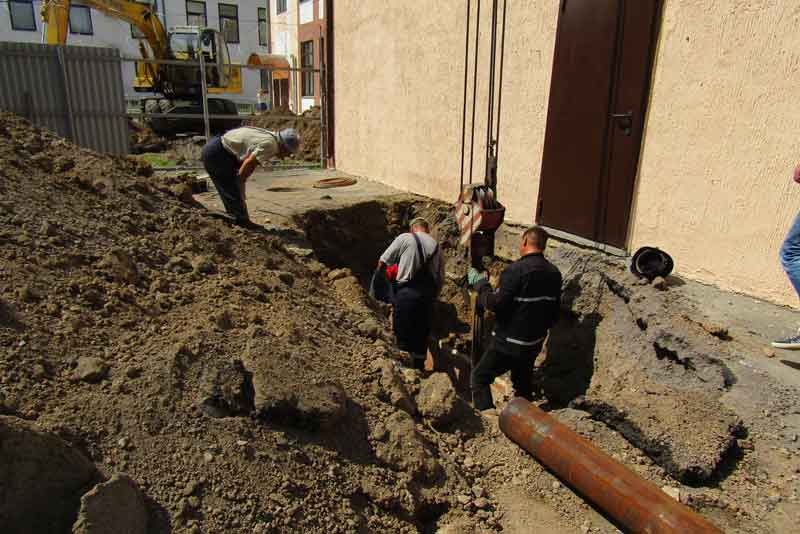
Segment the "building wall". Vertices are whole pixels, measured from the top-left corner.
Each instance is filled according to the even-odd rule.
[[[796,105],[797,81],[800,77],[800,9],[790,3],[683,0],[666,0],[664,10],[630,232],[628,250],[647,244],[662,247],[673,255],[678,274],[780,303],[795,305],[797,300],[776,258],[783,237],[800,205],[800,187],[790,182],[790,171],[800,158],[800,107]],[[452,201],[459,190],[466,1],[438,3],[434,18],[425,7],[338,0],[334,19],[336,80],[336,167],[346,172],[368,176],[400,188]],[[509,1],[497,192],[511,222],[530,224],[534,219],[538,190],[559,2]],[[479,52],[477,121],[473,180],[483,180],[489,12],[484,1]],[[466,141],[469,162],[470,131]]]
[[[308,0],[299,4],[298,23],[298,54],[302,55],[302,42],[312,41],[314,50],[313,67],[319,70],[321,63],[321,48],[320,41],[325,38],[326,30],[324,18],[324,0]],[[319,75],[314,74],[314,96],[301,96],[301,111],[305,111],[315,105],[319,105],[321,92]],[[300,58],[297,65],[300,65]]]
[[[124,57],[139,57],[139,40],[132,37],[129,24],[91,9],[93,35],[68,35],[68,44],[111,47],[119,49]],[[258,35],[257,8],[265,5],[264,1],[246,0],[228,0],[221,3],[238,5],[240,44],[228,44],[232,62],[245,62],[250,53],[257,52],[266,53],[268,48],[259,46]],[[35,32],[12,30],[8,2],[0,2],[0,41],[42,42],[43,22],[38,18],[42,0],[34,0],[34,8],[37,18]],[[158,13],[167,29],[187,24],[185,0],[158,0]],[[230,94],[226,97],[241,103],[255,103],[257,90],[260,86],[260,78],[258,72],[245,69],[243,73],[243,89],[241,94]],[[144,93],[136,93],[132,86],[135,75],[134,63],[126,61],[123,65],[123,76],[126,98],[135,99],[147,95]],[[218,0],[206,0],[207,26],[219,29]]]

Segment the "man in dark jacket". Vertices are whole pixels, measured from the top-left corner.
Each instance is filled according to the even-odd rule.
[[[562,276],[559,270],[543,257],[548,235],[544,229],[534,225],[523,234],[520,246],[520,259],[506,268],[501,275],[498,289],[493,290],[483,273],[471,268],[468,277],[469,283],[478,293],[478,305],[493,312],[496,316],[492,342],[471,375],[472,398],[475,408],[483,412],[494,408],[490,387],[495,378],[510,370],[512,382],[517,396],[532,399],[532,376],[535,359],[540,352],[550,329],[557,321],[560,307]]]

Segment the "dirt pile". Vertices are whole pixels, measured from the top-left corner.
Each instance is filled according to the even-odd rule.
[[[0,114],[0,363],[0,409],[11,425],[29,425],[36,434],[64,442],[87,458],[86,475],[64,492],[69,514],[53,529],[12,528],[6,532],[67,532],[78,515],[81,497],[90,489],[87,472],[96,469],[101,482],[124,474],[140,489],[147,507],[148,532],[434,532],[438,523],[464,518],[483,529],[496,527],[501,516],[462,509],[456,498],[476,483],[480,474],[466,469],[441,448],[466,439],[465,433],[432,431],[423,418],[412,418],[379,394],[382,375],[374,362],[399,357],[386,343],[386,318],[367,307],[354,307],[340,301],[324,266],[312,259],[300,260],[286,251],[282,240],[265,232],[245,231],[180,200],[170,185],[147,178],[150,169],[131,159],[98,155],[72,145],[9,114]],[[35,459],[30,476],[20,478],[19,496],[36,489],[36,481],[59,477],[49,463]],[[31,498],[19,509],[30,523],[52,506],[52,500]],[[420,377],[405,371],[397,376],[411,393]],[[109,488],[83,498],[88,514]],[[136,494],[112,483],[110,496]],[[84,526],[93,519],[82,513]]]
[[[149,126],[136,120],[128,118],[129,142],[132,154],[164,152],[169,147],[168,140],[156,134]]]
[[[320,107],[315,106],[299,115],[294,116],[288,108],[279,108],[268,111],[256,117],[249,119],[245,124],[275,131],[289,127],[297,129],[301,139],[301,146],[296,158],[303,161],[320,162],[321,123],[320,125],[321,111]]]

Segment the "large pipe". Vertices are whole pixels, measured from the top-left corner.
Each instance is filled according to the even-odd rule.
[[[688,508],[668,496],[652,483],[643,479],[525,399],[517,398],[510,402],[500,415],[499,424],[502,431],[512,440],[529,452],[562,479],[630,532],[651,534],[698,533],[710,533],[721,534],[721,530]]]

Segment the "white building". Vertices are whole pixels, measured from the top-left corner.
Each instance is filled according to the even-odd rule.
[[[227,0],[223,2],[215,0],[152,0],[155,4],[158,15],[166,29],[186,25],[201,25],[219,29],[226,34],[232,63],[245,63],[251,53],[269,54],[274,43],[276,53],[296,55],[297,40],[290,38],[287,8],[280,15],[275,11],[288,2],[296,6],[297,0]],[[123,57],[139,58],[139,40],[136,30],[131,25],[73,1],[70,10],[69,44],[111,47],[119,49]],[[3,0],[0,4],[0,41],[43,42],[43,26],[40,15],[41,0]],[[243,89],[241,94],[230,94],[225,97],[240,103],[256,103],[258,88],[269,88],[267,77],[254,70],[243,69]],[[134,63],[126,61],[123,65],[123,80],[127,99],[134,100],[144,95],[133,91]],[[274,18],[277,27],[269,22]],[[271,35],[276,36],[271,44]],[[293,31],[296,38],[296,24]]]

